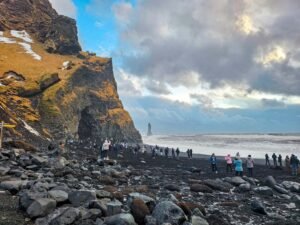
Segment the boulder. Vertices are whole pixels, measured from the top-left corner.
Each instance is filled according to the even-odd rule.
[[[25,210],[31,205],[33,201],[42,198],[47,198],[47,192],[35,192],[29,191],[25,190],[27,191],[21,191],[19,194],[20,198],[19,199],[20,207]]]
[[[169,184],[164,187],[164,188],[170,191],[175,191],[180,192],[180,187],[177,185],[173,184]]]
[[[192,225],[209,225],[207,221],[203,218],[198,216],[192,216],[192,221],[191,219]]]
[[[145,224],[145,217],[150,214],[149,208],[147,206],[144,202],[143,200],[136,198],[138,199],[134,199],[131,204],[130,207],[131,212],[135,220],[138,224]]]
[[[56,205],[56,201],[52,199],[46,198],[41,198],[33,201],[31,205],[28,207],[26,211],[30,218],[42,217],[45,216],[50,213],[55,209]]]
[[[206,185],[200,184],[193,184],[190,186],[190,190],[194,192],[199,192],[208,193],[212,193],[213,191],[211,188]]]
[[[134,199],[137,198],[143,200],[145,204],[146,203],[147,204],[151,202],[155,203],[155,200],[152,198],[143,194],[138,193],[136,192],[132,192],[134,193],[130,193],[128,197],[128,199],[129,201]]]
[[[99,198],[111,198],[112,196],[113,195],[109,192],[104,190],[96,190],[96,196]]]
[[[51,225],[66,225],[73,224],[80,216],[80,210],[76,208],[70,207],[65,209],[48,224]]]
[[[292,201],[298,206],[296,207],[300,207],[300,196],[298,195],[294,195],[291,197],[291,201]]]
[[[165,201],[158,203],[154,209],[152,215],[156,220],[158,224],[168,223],[175,224],[173,225],[181,224],[185,221],[187,220],[187,219],[182,209],[172,202],[170,201]]]
[[[246,183],[246,181],[240,177],[236,176],[234,177],[226,177],[224,180],[229,183],[233,185],[238,186],[242,184]]]
[[[48,192],[49,196],[52,198],[58,203],[64,202],[68,200],[68,193],[64,192],[66,191],[58,190],[52,190]]]
[[[264,181],[264,183],[265,185],[270,187],[273,188],[277,183],[275,179],[274,180],[273,176],[267,176]]]
[[[132,215],[128,213],[122,213],[109,217],[105,218],[103,225],[136,225],[135,221]]]
[[[0,170],[0,175],[3,176],[7,174],[10,170],[10,167],[2,167],[1,165]]]
[[[217,179],[216,180],[208,179],[204,181],[204,185],[205,184],[210,187],[214,190],[216,190],[224,192],[229,192],[231,188],[232,188],[234,187],[230,184]]]
[[[13,180],[9,181],[4,181],[0,183],[0,189],[4,190],[8,190],[10,193],[15,194],[19,191],[21,187],[25,182],[21,180]]]
[[[263,203],[257,200],[253,200],[252,202],[251,200],[251,210],[255,212],[260,214],[267,215],[267,213],[263,204]]]
[[[74,191],[70,193],[69,192],[68,198],[72,205],[76,207],[89,203],[91,201],[96,200],[96,193],[92,191],[78,190],[80,191]]]
[[[249,192],[251,189],[251,185],[248,183],[244,183],[239,185],[238,190],[240,192]]]
[[[258,187],[254,188],[254,191],[259,194],[262,195],[269,196],[273,196],[273,191],[270,187],[264,186],[260,187]]]
[[[102,215],[102,211],[99,209],[94,208],[87,210],[87,212],[83,215],[82,216],[82,220],[85,220],[90,219],[94,221],[98,218],[100,218]]]
[[[119,214],[121,213],[122,203],[120,201],[116,200],[112,201],[108,203],[107,204],[107,215],[110,216],[114,215]]]
[[[279,193],[282,194],[288,194],[289,192],[289,191],[282,187],[278,185],[276,185],[273,187],[274,189],[275,190]]]
[[[89,203],[89,208],[94,208],[99,209],[101,210],[103,215],[106,216],[107,216],[107,205],[109,201],[110,203],[110,199],[103,199],[99,200],[94,200]]]

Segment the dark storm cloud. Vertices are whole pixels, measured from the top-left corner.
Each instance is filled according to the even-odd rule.
[[[247,1],[240,1],[233,3],[229,0],[215,0],[211,1],[203,0],[176,1],[170,0],[146,0],[138,1],[136,5],[126,17],[126,26],[120,26],[121,43],[129,50],[123,57],[125,69],[131,73],[174,86],[183,85],[189,87],[198,85],[203,80],[210,83],[211,87],[221,86],[225,83],[232,85],[243,83],[250,86],[250,88],[273,93],[300,95],[300,82],[299,69],[288,63],[289,57],[296,55],[300,45],[300,1],[296,0],[281,1],[277,0]],[[271,62],[269,66],[263,65],[257,60],[258,55],[266,56],[274,46],[282,46],[287,56],[286,62]],[[237,28],[236,21],[242,15],[246,15],[253,21],[252,28],[248,35]]]

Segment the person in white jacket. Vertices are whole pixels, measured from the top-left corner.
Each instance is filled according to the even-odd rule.
[[[107,138],[106,138],[102,146],[102,156],[104,160],[108,160],[108,154],[109,146],[111,145],[110,140],[109,142]]]

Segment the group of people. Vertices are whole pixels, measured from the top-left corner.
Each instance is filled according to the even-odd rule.
[[[159,156],[163,156],[163,155],[167,158],[169,158],[169,155],[171,151],[172,158],[179,158],[180,151],[179,148],[176,148],[176,150],[173,148],[165,147],[167,148],[158,147],[157,145],[154,147],[150,147],[152,154],[152,158],[156,158],[154,157],[161,155]]]
[[[293,154],[291,154],[291,156],[286,155],[285,162],[285,166],[288,171],[292,171],[291,172],[293,176],[297,176],[300,162],[297,156]],[[271,157],[272,157],[273,161],[273,165],[276,169],[276,167],[282,168],[283,166],[282,161],[282,157],[280,153],[278,156],[277,158],[277,156],[274,152]],[[271,166],[270,163],[269,159],[269,155],[267,154],[265,154],[265,165],[267,166]]]
[[[226,172],[229,173],[229,172],[232,173],[234,169],[236,177],[237,176],[243,176],[243,162],[240,156],[239,152],[238,151],[236,155],[233,160],[230,154],[229,154],[224,158],[226,163]],[[247,167],[248,172],[248,176],[252,177],[253,175],[254,161],[251,155],[248,155],[248,157],[245,162]],[[212,170],[212,172],[217,173],[218,173],[217,160],[217,158],[214,153],[213,153],[210,158],[210,162]]]
[[[187,152],[186,150],[188,158],[191,159],[193,158],[193,150],[191,149],[187,149]]]

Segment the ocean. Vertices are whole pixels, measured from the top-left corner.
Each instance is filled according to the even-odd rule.
[[[224,156],[228,154],[235,155],[238,151],[242,157],[246,157],[250,154],[255,158],[264,158],[266,153],[268,153],[270,157],[272,153],[281,154],[284,159],[286,155],[296,154],[300,158],[300,134],[202,134],[200,135],[161,135],[143,136],[144,144],[155,145],[163,147],[179,148],[183,153],[189,148],[193,148],[193,153],[200,154],[210,155],[214,153],[218,156]]]

